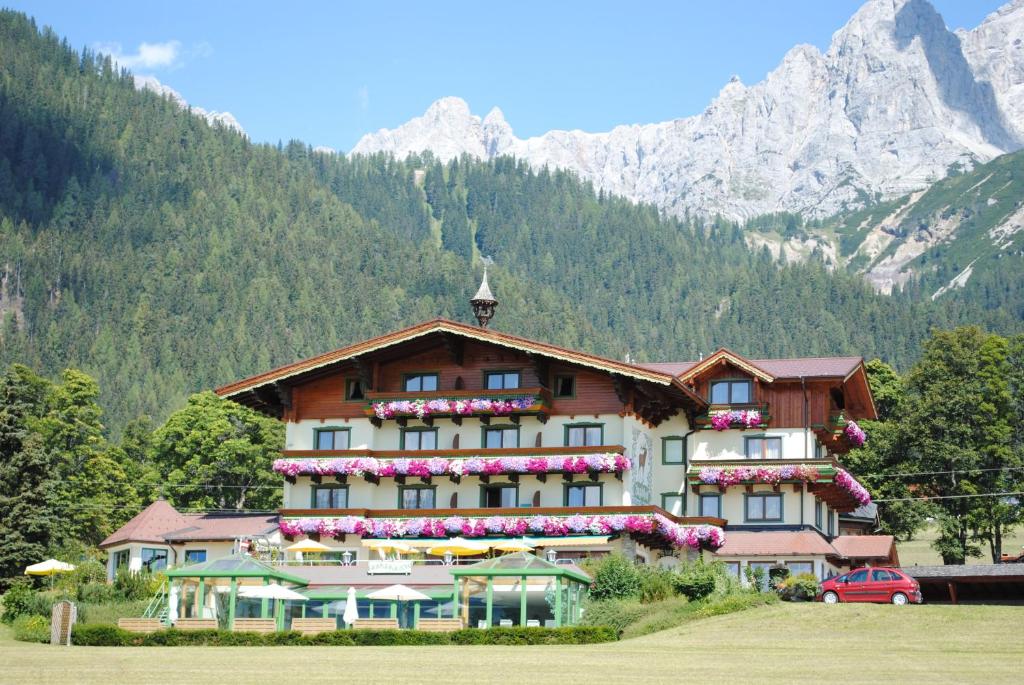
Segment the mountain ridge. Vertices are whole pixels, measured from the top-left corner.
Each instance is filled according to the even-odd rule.
[[[617,126],[606,132],[554,131],[520,140],[497,109],[481,120],[463,100],[449,96],[434,102],[425,113],[394,129],[382,129],[364,136],[351,151],[354,155],[387,152],[400,157],[427,150],[444,160],[466,154],[484,159],[511,154],[537,168],[546,166],[571,170],[598,188],[640,202],[648,202],[673,215],[720,215],[740,221],[775,212],[795,212],[819,218],[918,190],[945,176],[950,167],[968,168],[1020,147],[1024,136],[1024,57],[1019,49],[996,50],[991,46],[1006,36],[1017,37],[1024,31],[1024,5],[1018,0],[1002,7],[971,31],[951,32],[926,0],[868,0],[834,36],[825,54],[810,45],[795,45],[763,80],[749,87],[733,78],[701,113],[664,122]]]

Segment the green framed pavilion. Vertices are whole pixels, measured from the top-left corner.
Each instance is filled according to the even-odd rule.
[[[452,600],[452,590],[448,587],[425,587],[414,584],[413,589],[427,596],[428,600],[402,602],[395,600],[372,599],[368,596],[379,588],[373,587],[356,587],[356,597],[361,617],[400,619],[404,627],[417,628],[424,613],[432,611],[435,618],[442,618],[442,611],[448,611],[447,606]],[[300,609],[301,617],[330,617],[340,619],[344,611],[344,605],[348,596],[349,585],[330,585],[311,587],[298,591],[309,599]],[[400,618],[399,612],[409,606],[409,612]],[[339,628],[344,626],[339,622]]]
[[[306,587],[309,581],[261,562],[249,556],[238,556],[218,559],[168,570],[166,574],[170,587],[168,594],[168,615],[174,617],[181,616],[203,618],[215,618],[229,630],[233,628],[238,606],[238,590],[240,586],[268,585],[274,582],[295,587]],[[279,629],[283,629],[284,603],[281,599],[275,601],[274,615]],[[259,618],[270,618],[270,599],[254,600],[260,603]],[[228,594],[225,611],[221,611],[217,599],[217,594]]]
[[[452,567],[453,585],[452,593],[453,617],[461,616],[464,626],[471,627],[471,619],[476,618],[476,625],[510,625],[527,626],[534,620],[539,625],[575,625],[582,615],[581,608],[592,580],[586,573],[573,566],[554,564],[528,552],[516,552],[469,565]]]

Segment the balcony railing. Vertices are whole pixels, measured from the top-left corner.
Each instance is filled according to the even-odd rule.
[[[805,487],[837,511],[845,512],[870,503],[871,499],[866,489],[832,459],[802,460],[704,460],[692,464],[687,472],[687,480],[695,493],[699,493],[702,486],[716,486],[721,493],[733,486],[743,486],[749,490],[756,484],[767,484],[777,491],[785,484],[793,484],[797,491]]]
[[[433,478],[447,478],[456,483],[465,477],[476,477],[486,484],[493,475],[505,477],[516,483],[521,476],[533,476],[544,483],[549,474],[560,475],[566,482],[572,482],[577,475],[597,481],[601,473],[608,473],[619,479],[631,467],[621,445],[605,446],[512,448],[494,449],[422,450],[379,451],[375,450],[290,450],[281,452],[286,458],[274,461],[273,469],[294,484],[298,476],[308,476],[317,484],[327,477],[344,484],[351,477],[361,478],[378,485],[381,478],[395,478],[397,483],[404,484],[407,478],[417,478],[429,485]]]
[[[770,421],[769,407],[768,403],[746,403],[742,404],[733,404],[711,405],[707,413],[697,416],[695,421],[697,428],[718,430],[735,429],[741,430],[767,427]]]
[[[430,426],[435,418],[448,418],[460,425],[463,418],[476,417],[486,424],[493,418],[507,418],[514,423],[518,423],[520,417],[526,415],[536,416],[544,423],[550,413],[551,395],[549,390],[537,387],[495,391],[485,390],[458,390],[423,392],[369,392],[365,394],[368,401],[364,411],[374,425],[380,427],[384,421],[394,419],[402,426],[410,419],[420,419]]]
[[[655,505],[568,508],[564,507],[527,507],[492,509],[377,510],[371,509],[281,509],[281,532],[288,539],[304,534],[312,538],[327,537],[344,540],[347,535],[380,539],[443,539],[455,536],[471,538],[518,537],[614,536],[627,534],[651,547],[661,548],[682,547],[717,549],[724,541],[723,518],[677,518]]]
[[[856,422],[849,408],[830,413],[825,424],[817,424],[814,428],[820,439],[831,451],[845,453],[850,449],[862,446],[866,440],[866,435]]]

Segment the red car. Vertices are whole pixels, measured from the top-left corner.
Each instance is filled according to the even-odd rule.
[[[898,569],[874,567],[875,568],[858,568],[840,576],[829,579],[823,582],[817,598],[827,604],[835,604],[841,602],[868,602],[891,603],[897,605],[903,605],[909,602],[918,603],[923,602],[919,583]]]

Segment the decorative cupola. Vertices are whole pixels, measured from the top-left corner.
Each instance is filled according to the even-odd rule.
[[[498,301],[494,297],[489,287],[487,279],[487,268],[485,268],[482,281],[476,294],[470,301],[474,313],[481,327],[487,327],[490,320],[493,318]]]

